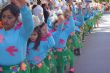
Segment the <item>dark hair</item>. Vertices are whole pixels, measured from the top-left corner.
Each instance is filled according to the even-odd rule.
[[[59,20],[55,20],[53,23],[52,29],[54,29],[55,25],[58,21]]]
[[[0,22],[2,19],[2,17],[0,13]]]
[[[53,23],[53,28],[55,25],[58,21],[59,20],[55,20]]]
[[[38,26],[34,28],[34,31],[38,33],[38,37],[35,42],[35,44],[33,48],[33,49],[37,50],[39,45],[40,45],[40,38],[41,36],[40,31]],[[29,39],[27,43],[27,45],[28,47],[31,41],[31,39]]]
[[[18,17],[20,13],[20,9],[16,6],[14,4],[10,4],[8,5],[1,10],[1,16],[2,16],[4,11],[9,10],[10,10],[11,13],[16,17]]]
[[[41,1],[38,1],[37,4],[40,5],[41,3]]]
[[[43,5],[42,3],[42,8],[44,9],[46,5],[45,2]]]
[[[47,23],[43,22],[40,26],[39,24],[39,29],[40,29]]]
[[[38,5],[33,5],[32,7],[32,11],[36,6]]]
[[[33,2],[30,2],[31,5],[33,5]]]
[[[25,4],[29,7],[30,6],[29,3],[27,3]]]

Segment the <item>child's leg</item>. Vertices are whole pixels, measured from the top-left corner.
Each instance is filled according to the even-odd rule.
[[[63,65],[61,66],[57,66],[57,73],[64,73],[64,67],[66,66]]]
[[[60,51],[55,52],[55,54],[57,65],[57,73],[64,73],[64,69],[67,62],[67,58],[64,50],[63,49],[61,53],[61,51],[59,52]]]
[[[65,54],[67,54],[69,65],[70,63],[69,73],[74,73],[74,53],[69,49],[68,48],[65,52]]]

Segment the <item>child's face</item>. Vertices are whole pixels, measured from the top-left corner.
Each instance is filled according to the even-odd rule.
[[[77,4],[77,6],[80,10],[81,7],[80,4]]]
[[[54,26],[55,31],[56,30],[58,26],[58,24],[57,22]]]
[[[16,17],[9,11],[11,10],[7,10],[3,12],[2,19],[3,27],[7,30],[8,30],[14,27],[16,21]]]
[[[38,33],[36,31],[32,31],[34,32],[32,33],[30,38],[32,42],[35,42],[38,37]]]
[[[68,20],[69,19],[69,15],[65,15],[65,20]]]
[[[64,17],[65,16],[61,15],[58,17],[58,24],[62,23],[64,21]]]
[[[41,34],[42,36],[46,36],[48,32],[48,31],[46,23],[41,29]]]

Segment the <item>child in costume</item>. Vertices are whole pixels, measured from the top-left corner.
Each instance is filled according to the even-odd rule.
[[[29,67],[25,59],[26,59],[26,50],[27,44],[26,46],[29,37],[31,34],[33,30],[33,25],[34,25],[33,23],[31,11],[29,9],[25,4],[25,0],[17,0],[15,1],[11,0],[11,3],[13,3],[6,6],[6,7],[2,9],[1,13],[2,17],[3,28],[1,29],[0,30],[0,49],[1,47],[0,56],[0,73],[30,73]],[[19,14],[20,12],[22,16],[22,22],[19,22],[18,18]]]
[[[82,38],[81,33],[82,35],[81,31],[82,32],[81,30],[82,26],[84,23],[84,18],[82,12],[82,8],[79,3],[78,5],[77,3],[77,7],[76,11],[77,9],[76,17],[75,22],[76,20],[75,26],[76,24],[76,28],[75,35],[78,37],[76,37],[78,41],[77,45],[79,46],[76,46],[75,53],[76,55],[80,55],[80,48],[82,48]]]
[[[48,52],[48,54],[44,61],[49,68],[50,69],[50,73],[54,73],[56,70],[56,62],[53,52],[53,48],[52,46]],[[49,16],[47,21],[48,31],[50,31],[51,34],[52,32],[52,27],[53,25],[52,21],[56,20],[55,19],[54,14],[53,12],[53,15],[51,15]],[[54,19],[54,20],[53,20],[53,19]]]
[[[81,11],[80,13],[81,10],[80,10],[76,7],[73,5],[71,7],[72,11],[73,19],[75,22],[75,28],[72,29],[75,29],[70,35],[68,39],[67,46],[70,50],[71,49],[72,52],[74,49],[74,54],[78,56],[79,54],[80,56],[80,51],[81,45],[80,40],[81,42],[80,35],[77,33],[80,33],[80,27],[81,27],[83,22],[80,21],[83,21],[80,15],[81,15]],[[79,38],[78,39],[78,37],[79,37]]]
[[[73,55],[72,51],[71,54],[69,49],[67,49],[66,44],[68,37],[72,31],[74,31],[73,27],[74,29],[74,23],[73,18],[71,14],[71,12],[67,11],[69,12],[67,16],[69,23],[66,25],[64,25],[64,19],[63,15],[59,15],[58,18],[58,20],[55,25],[56,26],[56,30],[55,27],[52,31],[53,36],[55,40],[55,44],[56,43],[54,47],[55,48],[54,51],[55,56],[57,63],[57,72],[60,73],[64,73],[64,69],[67,63],[69,57],[70,62],[71,60],[73,64],[73,58],[72,60],[73,56]],[[71,65],[70,71],[68,72],[73,73],[74,73],[74,68],[72,66],[74,65]]]
[[[50,73],[49,69],[44,62],[44,60],[48,54],[49,49],[53,46],[54,46],[55,43],[53,38],[51,34],[51,33],[48,32],[47,25],[44,23],[42,23],[42,24],[36,27],[31,36],[29,40],[28,41],[28,52],[27,57],[29,64],[30,62],[31,73]]]

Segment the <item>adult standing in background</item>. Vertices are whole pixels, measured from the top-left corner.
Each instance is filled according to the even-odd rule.
[[[44,18],[43,9],[41,5],[41,1],[39,1],[38,0],[37,5],[33,10],[33,14],[36,16],[38,16],[42,23],[43,21],[44,23]]]
[[[47,23],[47,20],[49,16],[49,12],[48,7],[46,3],[44,3],[43,5],[42,3],[43,12],[45,20],[45,23]]]
[[[53,10],[55,5],[54,1],[52,0],[48,0],[48,5],[50,10]]]

